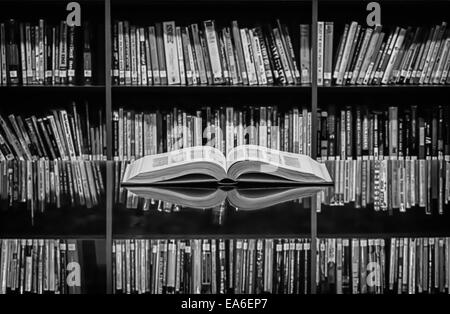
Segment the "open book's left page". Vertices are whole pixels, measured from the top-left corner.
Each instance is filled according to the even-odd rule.
[[[170,182],[171,183],[178,178],[182,178],[181,181],[205,181],[210,180],[219,181],[226,178],[226,160],[222,153],[217,149],[210,146],[195,146],[161,154],[145,156],[129,164],[125,172],[124,178],[122,183],[127,184],[146,184]]]

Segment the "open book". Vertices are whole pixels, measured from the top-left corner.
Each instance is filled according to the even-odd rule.
[[[226,199],[232,205],[240,210],[257,210],[293,200],[301,199],[313,196],[327,188],[326,187],[314,186],[296,186],[253,188],[234,188],[229,189],[216,187],[217,188],[202,188],[174,186],[132,186],[125,188],[130,192],[142,198],[164,201],[185,207],[202,209],[215,207],[221,205]]]
[[[225,156],[216,148],[209,146],[197,146],[156,155],[149,155],[141,158],[129,164],[126,169],[122,183],[124,185],[182,184],[216,182],[220,184],[231,184],[239,182],[250,182],[278,184],[331,184],[332,180],[325,165],[317,162],[308,156],[285,152],[254,145],[242,145],[234,148]]]

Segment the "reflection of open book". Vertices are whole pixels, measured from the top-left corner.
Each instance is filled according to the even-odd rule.
[[[210,146],[198,146],[161,154],[145,156],[129,164],[126,170],[122,184],[126,185],[155,184],[179,184],[209,182],[227,183],[244,182],[251,182],[285,184],[324,184],[333,182],[324,164],[320,164],[308,156],[285,152],[254,145],[242,145],[232,149],[226,157],[218,150]]]
[[[234,188],[230,189],[214,188],[169,187],[147,186],[131,186],[126,189],[142,198],[159,200],[191,208],[212,208],[218,206],[227,199],[231,205],[243,210],[254,210],[268,207],[285,202],[289,201],[313,196],[323,190],[325,187],[313,186],[307,186],[263,188]]]

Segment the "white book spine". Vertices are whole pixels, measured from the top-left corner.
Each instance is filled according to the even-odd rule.
[[[141,79],[140,81],[143,86],[148,85],[148,66],[149,66],[146,61],[145,37],[145,32],[144,28],[140,28],[137,30],[139,33],[139,41],[140,55],[139,53],[140,59],[140,71]]]
[[[319,86],[323,86],[324,74],[324,23],[323,21],[319,21],[318,23],[317,21],[317,29],[318,35],[317,33],[318,38],[317,47],[317,85]]]
[[[26,44],[25,42],[26,56],[26,63],[27,69],[26,74],[27,84],[31,84],[33,75],[32,69],[31,52],[31,34],[30,25],[27,23],[25,27],[25,38]],[[55,45],[54,41],[53,43],[53,47]],[[52,55],[54,58],[53,54]]]
[[[26,56],[26,52],[25,48],[26,42],[25,31],[25,27],[21,22],[20,27],[20,48],[21,58],[20,56],[21,61],[22,73],[22,84],[25,85],[27,84],[27,73]]]
[[[223,33],[224,35],[224,42],[226,46],[226,52],[227,60],[229,65],[232,85],[233,84],[237,84],[238,82],[238,75],[237,71],[238,71],[232,43],[230,34],[229,29],[224,29]]]
[[[287,53],[284,48],[281,36],[281,32],[282,31],[277,28],[273,28],[273,32],[275,39],[275,41],[277,48],[281,61],[286,77],[286,79],[289,84],[293,84],[294,82],[293,74],[291,72],[289,67],[289,63],[287,59]]]
[[[64,131],[67,141],[69,152],[69,156],[71,159],[75,159],[76,155],[75,154],[75,150],[72,135],[70,129],[70,125],[67,113],[65,110],[61,110],[60,114],[61,114],[62,127]]]
[[[358,23],[356,22],[352,22],[350,26],[349,32],[347,38],[344,48],[342,59],[339,70],[336,82],[337,85],[342,85],[345,73],[346,68],[349,61],[349,58],[351,47],[352,46],[358,25]]]
[[[125,74],[124,57],[124,39],[123,26],[123,22],[119,20],[118,25],[118,39],[119,59],[119,76],[120,82],[124,82],[125,78]]]
[[[258,83],[255,67],[255,66],[252,59],[251,42],[250,43],[247,34],[248,33],[247,29],[240,29],[240,32],[242,45],[247,72],[249,83],[249,85],[257,85]]]
[[[301,136],[300,135],[300,131],[302,131],[302,127],[300,125],[299,112],[298,108],[294,108],[292,114],[292,122],[293,128],[292,132],[293,138],[293,153],[300,153],[300,140]]]
[[[350,84],[356,84],[360,73],[359,73],[364,61],[369,58],[368,54],[369,43],[371,44],[372,43],[371,39],[372,39],[373,30],[369,28],[366,32],[365,35],[362,46],[361,47],[360,53],[357,60],[355,68],[352,74],[352,78],[351,79]]]
[[[39,82],[40,84],[44,84],[44,80],[45,76],[44,71],[45,71],[44,66],[45,51],[44,38],[44,20],[40,19],[39,22],[39,78],[40,78]]]
[[[168,85],[179,85],[181,82],[180,78],[179,63],[177,48],[176,37],[176,29],[174,20],[167,22],[163,22],[163,35],[165,55],[167,69]]]
[[[437,64],[437,69],[435,74],[433,78],[433,84],[439,84],[440,80],[440,79],[442,76],[444,68],[450,49],[450,37],[448,37],[444,43],[444,48],[443,48],[439,62],[438,66]]]
[[[1,74],[1,82],[2,86],[7,84],[7,79],[6,58],[6,36],[5,25],[4,23],[0,23],[0,58],[1,64],[0,62]]]
[[[138,85],[138,74],[137,63],[138,65],[137,58],[137,54],[136,47],[137,49],[136,40],[136,34],[135,27],[131,25],[130,30],[130,46],[131,66],[131,84],[134,85]]]
[[[382,84],[386,84],[388,83],[392,73],[394,65],[400,49],[402,47],[403,43],[406,33],[406,29],[401,28],[399,33],[397,37],[390,56],[387,67],[384,73],[382,80]]]
[[[183,48],[181,31],[181,27],[176,27],[176,34],[178,61],[179,64],[180,82],[183,85],[187,84],[186,83],[186,73],[184,65],[185,59],[184,61]],[[187,59],[186,62],[188,61]]]
[[[59,77],[63,79],[67,78],[67,27],[66,22],[62,22],[61,25],[60,29],[59,58]],[[37,68],[36,71],[37,73]]]
[[[141,69],[142,71],[141,65],[142,61],[141,57],[140,34],[139,28],[136,28],[135,31],[136,51],[136,63],[137,81],[137,85],[141,85],[143,84],[142,80],[142,76]]]
[[[267,79],[265,71],[263,58],[261,48],[261,44],[259,40],[258,36],[254,36],[254,32],[249,30],[250,34],[251,39],[252,37],[253,48],[255,59],[256,66],[258,73],[259,83],[263,85],[267,84]]]
[[[213,20],[209,20],[204,22],[206,40],[213,78],[213,84],[219,84],[223,83],[223,76],[220,58],[219,49],[219,44],[217,34],[215,28],[215,24]]]
[[[191,42],[191,40],[189,40],[189,35],[188,37],[188,53],[190,66],[192,79],[194,85],[196,85],[199,83],[197,79],[199,76],[198,70],[196,70],[195,64],[194,60],[193,49]],[[187,73],[187,74],[189,78],[189,73]]]

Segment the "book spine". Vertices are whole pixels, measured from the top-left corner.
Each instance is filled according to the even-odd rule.
[[[208,55],[206,56],[210,61],[211,65],[212,83],[215,84],[220,84],[224,83],[223,76],[222,67],[220,59],[219,48],[219,43],[217,34],[214,20],[206,20],[203,24],[205,31],[205,36],[207,47]]]
[[[349,28],[348,35],[346,39],[344,47],[342,51],[342,57],[337,75],[336,82],[337,85],[342,85],[344,80],[345,70],[349,61],[351,49],[357,29],[358,25],[356,22],[352,22]]]
[[[178,56],[176,38],[176,29],[174,20],[169,22],[163,22],[163,33],[165,58],[166,62],[167,70],[167,79],[169,85],[177,85],[181,82],[180,78],[180,74],[178,60]]]

